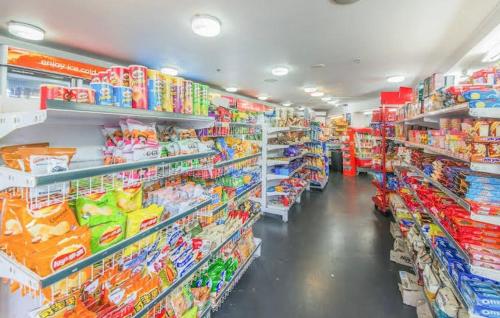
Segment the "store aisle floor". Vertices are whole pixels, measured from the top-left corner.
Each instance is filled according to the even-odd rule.
[[[388,318],[395,317],[399,318],[416,317],[415,308],[403,305],[397,286],[398,270],[402,268],[388,260],[393,241],[389,232],[389,219],[373,212],[373,204],[371,200],[374,190],[369,176],[343,177],[337,173],[330,177],[330,182],[323,192],[315,191],[303,194],[303,202],[292,210],[288,224],[271,217],[264,217],[255,228],[255,236],[263,238],[262,256],[254,262],[218,311],[211,317],[220,318],[253,318],[257,317],[282,318],[299,317],[318,318],[329,317],[348,318],[355,317]]]

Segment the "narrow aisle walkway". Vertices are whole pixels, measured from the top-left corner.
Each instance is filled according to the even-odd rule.
[[[293,208],[288,225],[269,217],[263,218],[255,228],[255,236],[263,238],[262,256],[254,262],[224,303],[219,311],[211,316],[217,318],[293,318],[297,317],[318,318],[334,317],[341,318],[369,317],[374,318],[396,318],[416,317],[415,308],[403,305],[397,286],[397,273],[400,267],[389,261],[389,253],[393,242],[389,232],[389,219],[374,213],[371,198],[374,191],[368,176],[364,176],[344,178],[336,172],[323,192],[315,191],[304,194],[302,204]]]

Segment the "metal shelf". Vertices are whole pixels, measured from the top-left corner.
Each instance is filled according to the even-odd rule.
[[[470,205],[466,201],[455,194],[445,187],[439,182],[435,180],[428,176],[416,167],[409,167],[410,170],[418,175],[423,178],[437,188],[448,196],[453,199],[461,206],[465,209],[470,212]]]
[[[214,166],[217,168],[222,167],[236,163],[251,159],[257,157],[261,156],[262,153],[260,152],[255,154],[254,154],[238,158],[224,161],[216,163]]]
[[[4,254],[0,253],[0,268],[6,268],[15,270],[11,278],[21,282],[28,282],[28,286],[34,287],[35,289],[39,287],[44,288],[56,283],[85,268],[101,261],[119,251],[130,246],[140,240],[165,228],[181,219],[210,204],[210,199],[199,204],[144,231],[134,236],[124,240],[104,250],[92,255],[87,258],[80,261],[46,277],[41,278],[38,275]],[[10,273],[10,271],[5,271],[5,273]]]
[[[109,106],[102,106],[98,105],[52,100],[47,100],[47,122],[52,121],[79,122],[83,122],[97,124],[117,123],[119,119],[126,119],[128,118],[151,122],[160,122],[167,121],[178,122],[180,121],[200,123],[209,126],[213,125],[214,119],[210,117],[170,112],[160,112],[138,109]]]
[[[310,181],[310,188],[323,190],[326,186],[328,183],[328,177],[325,178],[325,179],[320,182],[314,181]]]
[[[470,163],[470,167],[473,171],[489,173],[494,174],[500,174],[500,159],[492,159],[492,163],[471,162],[469,157],[458,154],[453,153],[444,149],[434,147],[427,145],[420,144],[412,142],[407,141],[404,142],[405,146],[423,149],[428,152],[449,157],[463,162]]]
[[[267,145],[267,150],[270,151],[286,149],[290,146],[288,145],[275,145],[269,144],[271,145]]]
[[[469,108],[469,103],[463,103],[450,107],[444,108],[434,111],[428,112],[414,116],[414,117],[396,121],[396,123],[406,123],[410,125],[414,124],[418,125],[420,119],[422,123],[423,122],[429,119],[433,122],[442,117],[455,116],[460,116],[467,115],[475,117],[496,118],[500,118],[500,108]]]
[[[32,112],[12,112],[0,113],[0,138],[4,137],[15,130],[44,122],[47,117],[47,111],[34,111]]]
[[[287,175],[283,175],[268,173],[267,176],[267,180],[279,180],[291,178],[294,174],[303,168],[304,168],[305,165],[303,164],[291,172]]]
[[[453,278],[448,271],[448,265],[444,264],[440,257],[436,254],[435,250],[429,239],[424,233],[420,224],[411,211],[407,206],[407,208],[414,221],[414,223],[418,230],[420,235],[424,241],[424,242],[431,252],[432,254],[438,261],[441,266],[442,270],[445,274],[448,279],[452,284],[453,290],[454,288],[454,293],[462,304],[464,307],[469,308],[467,303],[460,292],[460,291]],[[408,186],[407,188],[413,193],[412,189]],[[428,213],[425,209],[424,212]],[[423,205],[421,208],[424,209]],[[403,199],[404,204],[406,204]]]
[[[171,285],[163,291],[154,299],[133,316],[134,318],[138,318],[143,317],[161,301],[178,287],[185,283],[187,279],[197,272],[203,265],[207,264],[209,260],[213,258],[222,248],[226,244],[238,233],[244,228],[248,226],[252,220],[256,220],[255,217],[253,219],[249,219],[246,223],[222,242],[199,262],[185,275],[178,279]],[[261,214],[256,214],[257,217]]]
[[[214,309],[218,308],[222,302],[232,290],[239,279],[246,271],[251,264],[255,259],[259,257],[259,252],[262,244],[262,240],[258,238],[254,238],[255,245],[255,249],[251,252],[247,259],[237,270],[233,275],[231,281],[227,282],[223,288],[216,297],[212,307]]]
[[[160,158],[156,159],[144,160],[126,163],[109,165],[102,165],[102,162],[86,162],[79,164],[73,164],[71,168],[67,171],[44,175],[35,175],[6,167],[0,167],[0,189],[4,189],[10,187],[32,187],[52,184],[98,176],[109,175],[125,171],[145,168],[173,163],[188,160],[203,158],[210,156],[215,155],[216,151],[209,151],[209,152]]]
[[[408,188],[412,194],[412,195],[419,204],[425,213],[427,213],[432,219],[435,224],[439,226],[439,227],[443,232],[451,243],[453,243],[454,246],[460,254],[460,256],[464,258],[467,262],[468,263],[470,263],[470,259],[468,254],[467,253],[455,240],[455,239],[448,231],[440,222],[438,218],[432,213],[428,209],[423,203],[418,196],[414,189],[410,186]]]
[[[276,157],[285,160],[278,160],[271,157],[270,159],[268,156],[267,164],[268,168],[269,166],[280,165],[286,165],[290,163],[292,161],[303,157],[304,155],[301,154],[301,155],[290,157]]]

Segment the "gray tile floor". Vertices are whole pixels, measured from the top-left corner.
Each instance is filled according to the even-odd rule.
[[[217,318],[252,318],[269,317],[276,318],[307,317],[321,318],[325,317],[346,318],[356,317],[385,318],[399,318],[416,317],[415,308],[403,305],[397,286],[398,271],[402,268],[389,261],[389,253],[393,242],[389,232],[389,219],[374,212],[371,197],[375,191],[368,176],[343,177],[337,173],[330,177],[330,182],[323,192],[315,191],[303,194],[303,202],[292,209],[288,225],[273,217],[263,217],[255,227],[255,236],[263,239],[262,256],[253,263],[232,292],[222,305],[221,309],[211,316]]]

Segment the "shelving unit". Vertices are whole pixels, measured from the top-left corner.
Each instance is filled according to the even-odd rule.
[[[98,152],[102,138],[99,127],[103,125],[116,125],[121,119],[136,119],[144,123],[161,122],[192,128],[208,128],[218,124],[211,117],[93,105],[58,101],[48,101],[46,110],[19,112],[13,113],[4,111],[19,102],[1,99],[2,106],[9,105],[0,115],[0,136],[8,139],[7,144],[13,144],[18,140],[27,141],[26,136],[40,136],[59,145],[67,132],[67,142],[79,150],[79,157],[71,163],[68,170],[49,174],[33,174],[12,169],[4,166],[0,167],[0,190],[19,189],[28,193],[43,186],[50,195],[28,199],[37,203],[36,207],[46,206],[114,188],[114,184],[140,184],[179,175],[217,168],[230,168],[242,163],[260,158],[261,152],[246,156],[213,164],[213,159],[217,152],[213,151],[184,155],[156,158],[110,165],[105,165],[94,154]],[[208,197],[185,210],[153,226],[119,242],[102,251],[90,255],[45,277],[40,276],[5,253],[0,252],[0,272],[3,278],[15,281],[37,292],[69,279],[72,275],[85,269],[106,262],[115,262],[115,257],[121,257],[123,251],[132,246],[157,233],[166,233],[171,226],[194,216],[214,215],[253,197],[252,192],[261,186],[261,180],[238,189],[234,197],[207,212],[207,206],[213,202]],[[243,230],[252,227],[262,214],[257,213],[229,236],[214,246],[207,255],[174,281],[168,288],[159,291],[158,296],[139,307],[133,317],[143,317],[152,309],[163,301],[171,292],[189,282],[192,277],[207,265],[228,242],[236,239]],[[260,255],[261,240],[256,238],[256,248],[246,264],[238,270],[238,280],[254,259]],[[255,124],[243,123],[228,123],[229,126],[255,127]],[[238,281],[235,279],[224,292],[224,298]],[[202,312],[202,317],[209,317],[212,304]],[[64,190],[52,195],[52,191],[62,186]],[[71,137],[80,135],[83,139],[76,138],[73,145]],[[87,151],[92,156],[80,156]],[[45,137],[44,131],[53,132]],[[137,174],[138,171],[146,171],[146,174]],[[25,134],[24,129],[30,129]]]
[[[454,294],[462,305],[468,310],[469,317],[482,318],[483,316],[475,314],[469,307],[469,305],[457,284],[456,278],[451,275],[448,270],[448,264],[444,263],[441,258],[437,255],[433,244],[428,236],[424,234],[420,224],[412,212],[408,207],[408,209],[420,234],[426,246],[430,251],[434,259],[437,259],[440,266],[449,282],[451,282],[451,286]],[[453,243],[455,248],[459,251],[461,257],[470,262],[468,254],[462,248],[442,225],[439,221],[422,203],[411,186],[405,186],[412,194],[419,204],[421,210],[432,219],[433,223],[439,226],[448,239],[448,241]],[[477,267],[469,265],[471,268],[471,272],[479,276],[481,276],[498,281],[498,278],[491,277],[480,275],[486,272],[477,269]],[[417,176],[424,178],[419,172],[412,169],[410,169],[411,173]],[[397,172],[398,177],[402,181],[399,169]],[[434,316],[435,315],[433,307],[431,306],[431,310]],[[494,274],[491,270],[488,274]],[[431,180],[425,179],[429,181]]]
[[[311,128],[295,127],[273,127],[266,123],[262,126],[263,151],[262,160],[262,194],[260,200],[263,212],[280,216],[284,222],[288,222],[288,213],[293,204],[289,206],[281,206],[269,202],[270,197],[283,196],[291,197],[291,201],[295,203],[300,203],[301,194],[307,189],[309,189],[309,184],[299,191],[297,195],[292,195],[287,192],[268,192],[267,189],[278,181],[290,178],[303,169],[306,164],[301,164],[287,175],[283,174],[275,174],[271,172],[270,168],[276,165],[286,165],[295,160],[303,158],[306,154],[303,154],[287,158],[279,157],[279,160],[275,159],[278,151],[281,152],[291,146],[305,144],[303,143],[289,143],[285,145],[277,145],[269,144],[269,139],[275,138],[277,134],[291,130],[307,132]]]

